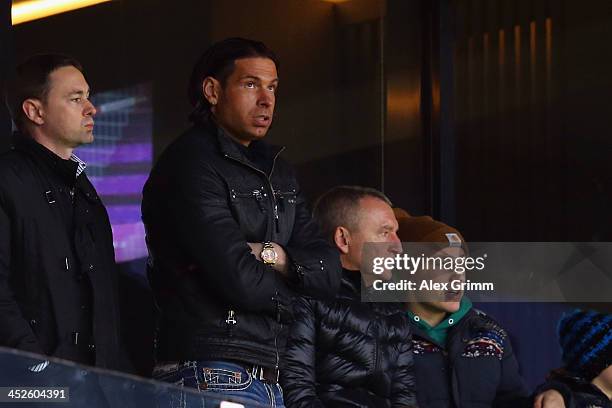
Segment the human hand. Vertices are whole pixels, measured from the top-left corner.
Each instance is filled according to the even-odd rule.
[[[282,246],[276,243],[272,242],[271,243],[277,255],[277,259],[275,263],[272,267],[274,270],[280,273],[285,277],[288,277],[288,265],[287,256],[285,251]],[[247,242],[247,243],[251,249],[251,253],[255,256],[258,261],[263,262],[261,258],[261,253],[263,249],[263,243],[255,243]]]
[[[553,389],[549,389],[537,395],[534,402],[533,408],[565,408],[565,404],[564,399],[560,392]]]

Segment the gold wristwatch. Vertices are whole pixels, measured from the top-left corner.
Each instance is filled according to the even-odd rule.
[[[260,256],[264,264],[271,266],[275,265],[276,262],[278,258],[278,255],[275,250],[273,245],[269,242],[265,242],[264,241],[262,250]]]

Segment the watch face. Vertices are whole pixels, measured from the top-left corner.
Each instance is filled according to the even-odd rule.
[[[277,259],[277,255],[274,249],[272,248],[264,248],[261,253],[261,257],[264,263],[269,264],[273,264],[275,263]]]

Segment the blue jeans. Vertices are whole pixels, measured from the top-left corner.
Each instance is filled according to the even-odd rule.
[[[193,388],[202,394],[202,398],[198,398],[191,393],[184,393],[174,392],[158,398],[158,406],[174,408],[209,407],[219,407],[219,402],[213,399],[220,399],[244,404],[246,408],[257,407],[285,408],[280,385],[267,383],[254,378],[241,364],[225,361],[185,361],[187,362],[158,364],[154,369],[153,378],[160,381],[172,383],[177,386]]]

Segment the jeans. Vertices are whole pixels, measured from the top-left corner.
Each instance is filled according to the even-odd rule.
[[[200,408],[219,407],[220,400],[230,401],[243,404],[246,408],[259,407],[285,408],[280,385],[267,383],[254,378],[246,368],[237,363],[226,361],[185,361],[187,362],[158,364],[154,369],[153,378],[157,380],[170,383],[180,387],[189,387],[200,393],[201,398],[193,393],[170,392],[158,397],[158,408],[189,408],[196,407]]]

